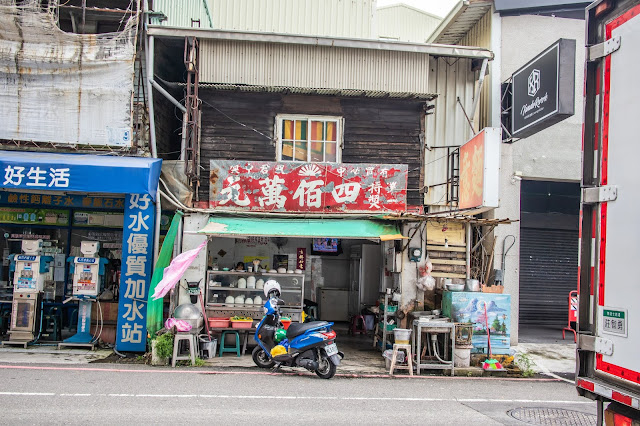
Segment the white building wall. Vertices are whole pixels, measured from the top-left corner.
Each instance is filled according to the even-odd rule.
[[[580,181],[582,119],[583,101],[582,94],[584,54],[584,28],[585,22],[581,20],[540,16],[526,15],[501,17],[501,34],[499,50],[500,58],[501,81],[505,81],[519,68],[558,39],[563,38],[575,39],[577,43],[576,53],[575,96],[575,115],[536,134],[510,144],[503,144],[502,148],[500,188],[501,186],[500,206],[487,216],[520,220],[520,179],[514,177],[514,172],[522,173],[522,179],[531,179],[557,181]],[[520,223],[516,222],[508,225],[499,225],[494,232],[496,241],[494,268],[501,269],[502,243],[506,236],[511,235],[516,236],[516,243],[507,254],[505,276],[504,280],[505,292],[512,295],[512,345],[517,344],[518,338],[519,263]],[[499,93],[499,87],[493,87],[493,91]]]

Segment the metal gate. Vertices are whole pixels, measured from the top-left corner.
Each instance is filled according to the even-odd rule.
[[[568,312],[567,299],[569,292],[577,289],[578,255],[578,230],[562,230],[531,228],[521,228],[520,253],[519,321],[521,325],[554,325],[562,326],[566,325]]]

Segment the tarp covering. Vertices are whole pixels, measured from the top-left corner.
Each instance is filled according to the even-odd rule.
[[[312,219],[258,218],[212,217],[209,222],[199,233],[225,237],[246,236],[306,237],[317,238],[323,237],[330,238],[366,239],[392,239],[401,238],[395,224],[363,219]],[[391,236],[397,238],[387,238]]]
[[[129,147],[132,143],[131,111],[135,54],[136,14],[124,23],[122,32],[105,34],[76,34],[64,32],[57,27],[53,13],[42,10],[40,1],[30,0],[23,2],[0,0],[0,116],[2,120],[0,127],[0,139],[61,143],[59,144]]]
[[[13,190],[18,189],[71,191],[91,193],[140,194],[149,194],[155,201],[162,160],[158,159],[142,157],[103,156],[83,154],[65,154],[38,152],[10,151],[0,151],[0,188]]]
[[[149,289],[147,312],[147,331],[152,340],[155,336],[155,333],[163,327],[163,299],[153,299],[157,284],[162,280],[164,273],[164,269],[169,266],[172,257],[175,240],[183,213],[177,210],[169,229],[163,241],[153,273]]]

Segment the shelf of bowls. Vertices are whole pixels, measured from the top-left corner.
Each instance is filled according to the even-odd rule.
[[[281,309],[282,314],[295,322],[301,322],[302,316],[304,289],[304,273],[300,270],[287,270],[283,268],[267,270],[256,267],[251,270],[229,270],[225,267],[221,270],[211,270],[207,272],[206,308],[208,317],[225,318],[237,316],[250,317],[257,321],[263,317],[263,306],[266,301],[263,291],[264,283],[272,278],[280,284],[282,292],[281,299],[285,302]]]

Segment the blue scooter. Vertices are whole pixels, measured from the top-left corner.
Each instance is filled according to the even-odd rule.
[[[329,379],[334,376],[344,354],[338,351],[335,341],[336,333],[331,328],[333,322],[319,321],[304,323],[291,323],[286,332],[286,338],[279,340],[284,331],[280,319],[279,305],[285,303],[276,296],[268,299],[264,306],[266,314],[256,328],[255,339],[258,344],[252,353],[253,362],[259,367],[264,368],[275,367],[274,372],[282,366],[298,366],[314,372],[321,378]],[[281,353],[272,355],[272,350],[277,346],[281,346],[279,349]]]

